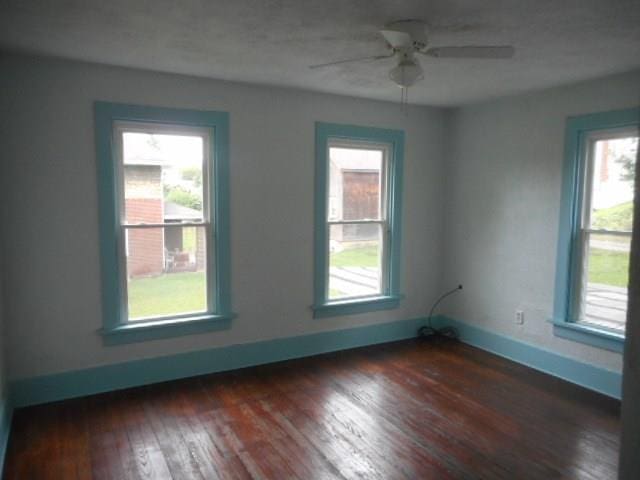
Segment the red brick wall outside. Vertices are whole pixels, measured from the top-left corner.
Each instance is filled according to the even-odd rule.
[[[162,227],[152,229],[128,229],[128,246],[127,269],[129,277],[160,275],[163,271],[164,265],[164,252],[163,231]],[[132,223],[136,222],[159,223],[163,222],[162,202],[160,198],[126,198],[125,207],[127,221]]]
[[[376,218],[378,213],[380,199],[379,180],[379,172],[353,171],[343,171],[343,216],[345,220],[359,220],[367,218]],[[373,225],[342,225],[342,240],[355,242],[377,240],[378,236],[379,228]]]
[[[131,223],[162,223],[163,219],[162,202],[160,198],[127,198],[125,201],[126,222]]]
[[[205,270],[206,264],[206,251],[205,228],[197,228],[196,241],[196,267],[197,271],[201,271]]]

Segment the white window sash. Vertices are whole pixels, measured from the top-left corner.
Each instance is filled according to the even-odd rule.
[[[122,228],[129,229],[150,229],[155,228],[178,227],[206,227],[211,225],[211,223],[207,221],[208,222],[174,222],[152,223],[141,223],[131,224],[127,223],[121,225]]]
[[[597,234],[624,237],[631,237],[633,232],[619,230],[597,229],[591,228],[592,200],[593,179],[595,166],[595,146],[597,141],[623,138],[636,135],[632,130],[624,129],[619,131],[592,132],[585,140],[586,162],[582,186],[583,190],[582,203],[580,215],[580,228],[578,234],[578,271],[575,277],[575,288],[573,298],[574,306],[573,311],[577,314],[575,319],[579,322],[583,322],[585,317],[585,308],[588,277],[589,243],[591,235]]]
[[[140,229],[182,227],[204,227],[207,233],[204,237],[206,254],[206,311],[201,313],[212,313],[216,302],[208,293],[214,289],[208,287],[215,282],[214,242],[215,238],[210,217],[210,206],[211,192],[210,177],[211,159],[210,155],[212,138],[209,129],[199,127],[161,124],[152,124],[143,122],[117,121],[114,126],[112,134],[116,153],[116,186],[117,204],[120,221],[117,227],[117,250],[119,254],[120,287],[122,294],[120,309],[121,318],[128,322],[135,323],[150,320],[161,320],[171,318],[179,319],[191,317],[195,312],[188,312],[163,316],[143,317],[130,320],[128,306],[127,257],[128,257],[127,231],[131,229]],[[202,183],[203,199],[203,221],[187,222],[129,223],[125,221],[124,155],[123,134],[129,132],[152,134],[174,135],[200,137],[203,141]]]
[[[387,295],[389,288],[389,281],[391,229],[388,219],[389,205],[389,167],[390,149],[389,145],[381,143],[332,139],[328,142],[326,156],[327,172],[330,172],[330,149],[335,148],[371,150],[378,150],[382,152],[382,163],[381,167],[379,219],[335,220],[329,220],[330,174],[327,175],[327,183],[325,187],[325,193],[327,209],[325,213],[326,239],[325,290],[324,294],[326,301],[349,301]],[[331,225],[378,225],[382,227],[380,242],[381,254],[381,271],[379,292],[375,294],[344,297],[337,299],[330,299],[329,293],[330,275],[330,253]]]
[[[617,230],[595,229],[585,228],[581,232],[588,234],[598,234],[616,236],[620,236],[625,237],[623,236],[632,237],[633,232],[629,231]]]
[[[387,220],[371,220],[365,219],[367,220],[350,220],[328,221],[327,224],[329,225],[348,225],[371,224],[388,224]]]

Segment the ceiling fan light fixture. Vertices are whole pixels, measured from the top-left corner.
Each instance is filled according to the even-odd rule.
[[[420,65],[414,60],[403,60],[388,73],[390,78],[399,88],[407,88],[414,85],[415,83],[423,78],[423,71]]]

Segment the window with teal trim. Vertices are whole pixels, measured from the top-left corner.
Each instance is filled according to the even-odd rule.
[[[640,116],[639,108],[570,118],[567,125],[565,172],[559,249],[554,322],[557,334],[619,351],[624,337],[627,308],[627,291],[634,198],[634,187],[637,157]]]
[[[402,131],[323,123],[316,123],[316,179],[315,294],[314,311],[316,317],[350,314],[397,307],[400,299],[399,284],[400,234],[402,163],[404,136]]]
[[[99,180],[104,329],[105,338],[115,343],[178,335],[217,328],[231,318],[229,298],[227,164],[228,118],[226,113],[146,107],[98,102],[95,108]]]

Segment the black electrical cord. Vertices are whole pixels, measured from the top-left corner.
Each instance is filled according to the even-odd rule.
[[[432,325],[432,318],[434,310],[443,299],[456,292],[463,289],[463,285],[458,285],[457,287],[441,295],[431,307],[427,320],[427,325],[422,327],[418,331],[418,336],[424,338],[445,337],[453,339],[457,339],[459,336],[457,329],[451,326],[447,326],[440,328],[434,328]]]

